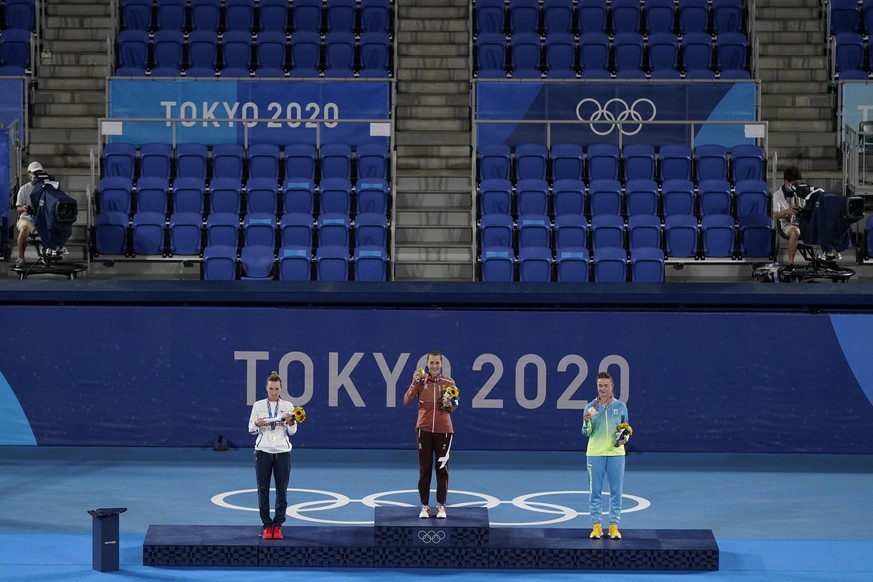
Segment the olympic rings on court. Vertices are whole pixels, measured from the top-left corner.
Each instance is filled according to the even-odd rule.
[[[469,496],[478,499],[453,503],[449,507],[483,507],[487,509],[493,509],[503,504],[508,504],[522,510],[554,516],[553,518],[527,522],[492,522],[491,526],[524,527],[550,525],[569,521],[578,517],[590,515],[588,511],[579,511],[563,505],[534,500],[534,498],[558,495],[578,495],[583,498],[578,505],[586,506],[588,491],[576,490],[534,492],[518,496],[508,501],[503,501],[491,495],[475,492],[459,490],[449,490],[453,496]],[[417,507],[408,503],[384,498],[396,495],[418,494],[416,489],[386,491],[369,494],[358,500],[339,493],[323,490],[288,488],[289,493],[324,495],[326,499],[307,501],[288,505],[287,516],[302,521],[326,524],[343,525],[373,525],[373,520],[355,521],[313,517],[310,513],[343,508],[355,502],[371,508],[386,506],[407,507]],[[211,502],[223,508],[245,511],[258,511],[258,507],[247,507],[230,503],[226,500],[234,495],[256,493],[257,489],[244,489],[217,494],[211,498]],[[635,502],[634,506],[622,509],[622,513],[643,511],[651,506],[651,502],[642,497],[624,494],[622,498]]]
[[[630,105],[623,99],[616,97],[610,99],[602,106],[596,99],[588,97],[580,100],[575,109],[578,120],[592,122],[590,127],[592,132],[600,136],[610,135],[617,127],[620,134],[629,136],[635,135],[642,130],[643,124],[637,124],[635,130],[625,129],[635,124],[626,124],[621,122],[634,121],[651,121],[655,119],[657,111],[655,104],[649,98],[638,98]],[[587,119],[583,116],[582,107],[587,103],[592,103],[596,106],[596,110]],[[644,119],[642,114],[637,108],[642,105],[647,105],[651,110],[648,118]],[[608,130],[598,129],[602,125],[608,125]],[[612,110],[624,109],[616,113]]]

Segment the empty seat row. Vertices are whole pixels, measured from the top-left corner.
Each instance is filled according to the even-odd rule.
[[[220,71],[222,77],[248,77],[253,71],[259,76],[282,77],[288,74],[294,77],[352,78],[356,75],[367,78],[384,78],[389,76],[391,53],[388,33],[364,33],[358,42],[351,33],[336,32],[328,33],[323,42],[318,32],[295,32],[288,41],[283,33],[272,31],[260,32],[254,42],[248,33],[231,31],[224,33],[220,39],[215,32],[196,31],[189,34],[186,40],[180,31],[158,31],[151,39],[145,31],[127,30],[120,33],[117,48],[118,60],[115,75],[120,76],[143,76],[147,71],[153,76],[178,76],[207,77],[214,76]]]
[[[484,250],[480,258],[480,280],[487,282],[548,282],[556,280],[562,282],[634,282],[660,283],[664,281],[664,255],[662,250],[657,248],[643,248],[632,250],[629,261],[625,250],[608,247],[595,250],[592,259],[586,249],[569,249],[558,252],[554,258],[548,248],[533,247],[520,250],[517,257],[511,248],[495,248]]]
[[[96,212],[120,212],[128,215],[134,212],[152,212],[166,214],[175,212],[196,213],[200,215],[215,213],[268,213],[276,215],[280,210],[284,213],[299,212],[339,213],[350,215],[354,207],[355,214],[376,213],[387,215],[389,203],[388,183],[380,179],[363,179],[358,181],[353,189],[350,180],[343,178],[325,178],[316,189],[314,181],[303,179],[289,179],[280,190],[277,182],[270,178],[251,178],[243,189],[241,181],[234,178],[214,178],[207,190],[203,178],[179,177],[171,184],[163,177],[141,177],[134,191],[132,180],[125,177],[102,178],[95,196]]]
[[[31,32],[35,31],[35,0],[4,0],[0,5],[0,30],[7,29],[16,29]]]
[[[11,29],[0,31],[0,65],[3,69],[0,74],[18,76],[24,75],[31,68],[31,52],[32,34],[29,30]]]
[[[675,35],[668,33],[657,33],[649,36],[647,40],[638,32],[619,33],[611,40],[605,33],[591,33],[580,36],[578,45],[572,35],[563,33],[549,34],[543,44],[536,34],[515,34],[507,44],[500,34],[481,35],[477,40],[476,53],[477,76],[481,79],[512,77],[517,78],[567,78],[607,71],[619,74],[623,72],[698,71],[748,71],[749,49],[745,35],[741,33],[722,33],[714,42],[707,33],[694,33],[686,35],[680,43]],[[731,73],[731,78],[742,78],[742,75]]]
[[[710,32],[717,35],[726,32],[742,32],[744,28],[744,9],[742,0],[712,0],[711,7],[708,0],[578,0],[543,0],[540,7],[540,0],[476,0],[474,6],[474,27],[477,34],[498,33],[503,34],[560,32],[564,33],[613,32],[646,32],[650,34],[661,32],[681,33]]]
[[[389,161],[387,146],[379,144],[362,144],[354,148],[345,144],[325,144],[318,148],[309,144],[290,144],[283,147],[273,144],[251,144],[246,148],[240,144],[216,144],[210,148],[202,144],[183,144],[151,143],[140,146],[138,153],[135,145],[121,142],[112,142],[104,146],[101,156],[103,177],[124,177],[132,180],[141,177],[157,177],[168,179],[175,177],[187,177],[203,179],[232,178],[239,180],[254,178],[319,180],[324,178],[367,179],[389,179]]]
[[[203,30],[210,31],[227,30],[251,32],[256,31],[304,31],[381,32],[386,33],[390,30],[392,14],[390,0],[286,0],[189,0],[170,0],[123,0],[121,11],[122,28],[130,30],[163,30],[190,31]]]
[[[835,35],[833,44],[835,76],[842,80],[867,80],[871,65],[867,43],[861,34],[854,32],[842,32]]]
[[[873,33],[873,0],[830,0],[829,4],[830,10],[830,34],[835,35],[846,32]]]
[[[307,281],[311,280],[340,282],[352,280],[359,281],[384,281],[388,279],[388,255],[384,249],[363,247],[357,248],[351,258],[345,248],[327,246],[319,248],[314,256],[305,249],[294,247],[281,247],[277,253],[264,246],[245,246],[238,254],[234,248],[216,245],[205,248],[202,266],[202,278],[206,280],[258,280]]]
[[[710,179],[730,180],[736,182],[741,180],[765,178],[765,153],[761,147],[753,144],[736,145],[729,150],[723,146],[715,144],[703,144],[692,148],[683,144],[666,144],[656,150],[651,144],[629,144],[622,147],[610,143],[594,144],[584,147],[578,144],[553,144],[550,149],[542,143],[518,144],[513,148],[504,144],[480,145],[477,154],[478,179],[534,179],[555,181],[564,179],[585,180],[609,179],[627,181],[636,179],[661,180],[679,179],[700,181]]]

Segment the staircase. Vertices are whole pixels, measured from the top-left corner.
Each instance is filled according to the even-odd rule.
[[[465,0],[410,0],[399,3],[395,42],[399,52],[396,64],[397,92],[395,125],[396,165],[394,212],[394,280],[473,280],[475,276],[472,200],[472,182],[469,2]]]
[[[756,18],[757,37],[760,49],[758,73],[762,88],[762,119],[769,121],[769,150],[778,154],[778,176],[788,165],[797,165],[808,178],[810,174],[839,177],[837,129],[835,125],[835,94],[830,87],[825,38],[825,21],[822,15],[819,0],[759,0]]]

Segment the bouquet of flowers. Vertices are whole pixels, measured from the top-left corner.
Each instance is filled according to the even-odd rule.
[[[458,407],[458,399],[460,391],[454,384],[445,388],[442,395],[442,404],[439,410],[448,411],[453,407]]]
[[[303,423],[306,419],[306,413],[304,407],[296,406],[293,411],[293,416],[297,423]]]
[[[623,422],[616,427],[614,443],[614,447],[620,446],[620,441],[625,440],[634,433],[629,423]]]

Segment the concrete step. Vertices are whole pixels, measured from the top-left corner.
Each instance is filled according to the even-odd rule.
[[[97,147],[98,136],[95,125],[89,128],[83,129],[34,128],[30,130],[30,144],[38,143],[53,144],[58,143],[80,145],[86,145],[90,147]]]
[[[95,51],[91,52],[84,50],[73,50],[62,52],[52,49],[51,56],[48,60],[42,60],[41,67],[49,65],[59,66],[82,65],[88,66],[93,65],[101,65],[106,68],[106,75],[109,71],[108,67],[109,59],[105,51]]]
[[[47,41],[53,42],[60,41],[70,42],[77,41],[101,41],[105,43],[108,37],[112,35],[110,27],[101,27],[95,28],[81,27],[75,28],[45,28],[44,37]]]
[[[440,170],[445,169],[462,170],[472,175],[472,160],[468,157],[441,157],[439,158],[408,158],[398,159],[396,163],[397,168],[405,170],[411,169],[420,170]]]
[[[449,46],[469,43],[469,34],[466,30],[453,32],[431,31],[424,31],[402,29],[398,31],[395,43],[399,43],[398,46],[418,44],[434,44],[444,46]]]
[[[450,194],[462,193],[466,195],[471,195],[472,191],[472,180],[470,175],[461,178],[453,177],[434,176],[432,173],[421,173],[423,174],[398,178],[396,181],[396,187],[397,191],[426,193],[452,193]]]
[[[469,119],[471,115],[470,107],[464,106],[457,107],[445,106],[412,106],[398,105],[397,110],[397,117],[400,119],[408,118],[429,119]]]
[[[397,96],[397,105],[409,107],[417,106],[421,107],[438,106],[463,107],[468,107],[468,112],[471,105],[469,95],[455,94],[450,95],[442,94],[428,95],[404,93]]]
[[[455,43],[442,45],[438,44],[419,44],[399,45],[397,48],[399,57],[402,61],[406,57],[418,57],[437,56],[441,57],[462,56],[469,57],[469,44]]]
[[[96,118],[103,116],[106,108],[104,103],[71,103],[37,103],[32,106],[33,113],[38,116],[53,117],[78,116],[87,116],[93,118],[92,121],[96,123]]]
[[[409,227],[467,227],[472,228],[472,215],[470,209],[457,211],[445,210],[439,211],[431,209],[424,211],[420,210],[395,210],[396,226]]]
[[[398,93],[433,94],[462,94],[469,95],[471,90],[469,81],[461,82],[432,82],[424,81],[420,82],[414,81],[403,81],[401,80],[397,82]]]
[[[431,5],[427,6],[403,4],[398,6],[398,14],[401,20],[409,19],[420,20],[449,20],[447,19],[462,20],[466,23],[469,12],[467,6]]]
[[[106,100],[106,96],[104,92],[100,91],[75,91],[38,89],[33,96],[36,103],[99,103],[103,105],[105,111]]]
[[[454,192],[450,193],[438,192],[412,192],[398,191],[395,196],[394,205],[397,210],[431,208],[446,208],[465,209],[469,212],[472,207],[472,195],[468,192]]]
[[[770,149],[789,146],[802,146],[810,148],[836,147],[838,138],[835,131],[805,132],[773,130],[773,122],[771,122],[768,138]],[[795,127],[798,125],[793,123]]]
[[[805,173],[808,171],[835,171],[838,167],[838,152],[836,148],[830,150],[831,154],[826,157],[813,157],[808,150],[801,146],[794,147],[783,147],[778,149],[779,166],[783,168],[789,165],[794,165],[798,167]]]
[[[834,131],[834,119],[820,120],[805,120],[802,124],[795,120],[783,120],[771,119],[769,122],[769,131],[772,136],[772,132],[788,132],[792,133],[796,132],[817,133],[819,132],[830,133]]]
[[[408,227],[395,226],[394,235],[395,244],[405,244],[410,243],[414,244],[429,243],[451,244],[458,245],[468,245],[472,244],[473,238],[473,231],[472,226],[456,227],[437,227],[433,226],[427,227],[418,226]]]
[[[468,156],[472,158],[472,148],[468,145],[446,146],[422,145],[406,145],[397,147],[397,153],[398,159],[409,157],[426,157],[430,156],[437,157],[461,157]]]
[[[761,56],[758,61],[759,72],[768,69],[782,69],[786,68],[795,69],[824,69],[826,72],[828,65],[828,61],[827,57],[823,55],[809,56]]]
[[[834,105],[834,96],[831,94],[806,94],[796,95],[771,93],[762,96],[762,104],[765,109],[769,107],[825,107],[833,111]],[[770,119],[765,114],[764,119]]]
[[[57,16],[64,17],[105,16],[109,17],[111,13],[111,3],[96,2],[93,0],[83,0],[79,1],[73,0],[65,0],[62,2],[54,2],[50,3],[45,7],[49,16]]]
[[[450,69],[436,68],[404,68],[400,67],[397,72],[396,77],[398,81],[404,81],[439,82],[443,81],[454,82],[460,82],[469,81],[471,73],[467,68],[454,68]]]
[[[756,19],[756,30],[761,33],[773,31],[798,33],[796,32],[822,32],[824,28],[823,20],[815,19],[809,20],[791,19]]]
[[[421,246],[404,246],[396,249],[394,257],[395,261],[401,263],[431,262],[435,261],[448,262],[472,263],[474,260],[474,249],[470,246],[462,246],[441,247]]]
[[[74,15],[56,15],[48,14],[44,21],[44,26],[46,30],[73,30],[85,28],[108,31],[112,29],[113,23],[108,11],[105,15],[96,14]]]
[[[403,145],[463,145],[470,146],[471,142],[471,135],[468,130],[450,131],[418,131],[398,130],[395,135],[395,142],[398,146]]]
[[[826,52],[825,46],[819,42],[801,43],[777,43],[772,42],[762,43],[759,48],[759,57],[792,56],[825,56]]]
[[[44,149],[31,144],[28,149],[30,157],[38,159],[48,168],[62,168],[66,170],[73,168],[79,168],[81,169],[90,168],[90,158],[86,155],[82,155],[76,152],[68,153],[53,151],[45,151]]]
[[[466,16],[462,20],[456,17],[427,19],[418,19],[400,18],[398,25],[398,30],[402,33],[417,32],[440,33],[454,33],[459,32],[468,33],[468,22]],[[451,8],[446,9],[451,11]]]
[[[818,69],[785,69],[781,68],[769,69],[759,68],[758,77],[764,84],[769,81],[782,82],[796,82],[802,84],[804,83],[815,82],[827,83],[830,77],[826,67]],[[803,92],[809,92],[808,90]]]
[[[63,65],[52,64],[40,66],[40,78],[51,78],[56,79],[65,78],[73,80],[90,79],[98,79],[103,81],[107,75],[107,69],[106,65]]]
[[[97,126],[95,117],[34,117],[31,123],[31,128],[64,129],[80,129],[91,128],[96,134]]]
[[[779,20],[785,17],[786,7],[781,4],[778,6],[758,6],[755,14],[756,22],[768,20]],[[821,14],[818,4],[806,6],[798,6],[791,8],[790,13],[793,18],[810,20],[819,18]]]
[[[399,263],[395,264],[394,281],[433,281],[437,282],[456,281],[474,281],[476,272],[474,264],[426,263]]]
[[[399,131],[411,130],[414,131],[470,131],[470,122],[468,118],[462,119],[444,119],[440,120],[422,119],[397,119],[395,126]]]
[[[470,68],[470,60],[465,56],[449,56],[444,54],[439,56],[413,57],[409,56],[399,58],[398,69],[408,68],[411,69],[422,68],[445,69],[461,69],[468,72]]]
[[[39,89],[74,91],[80,90],[85,91],[106,91],[106,81],[105,76],[97,78],[61,78],[41,77],[38,82]]]
[[[818,107],[820,108],[791,106],[785,107],[770,107],[764,106],[762,109],[762,119],[772,120],[776,119],[781,120],[834,120],[834,112],[832,107]]]

